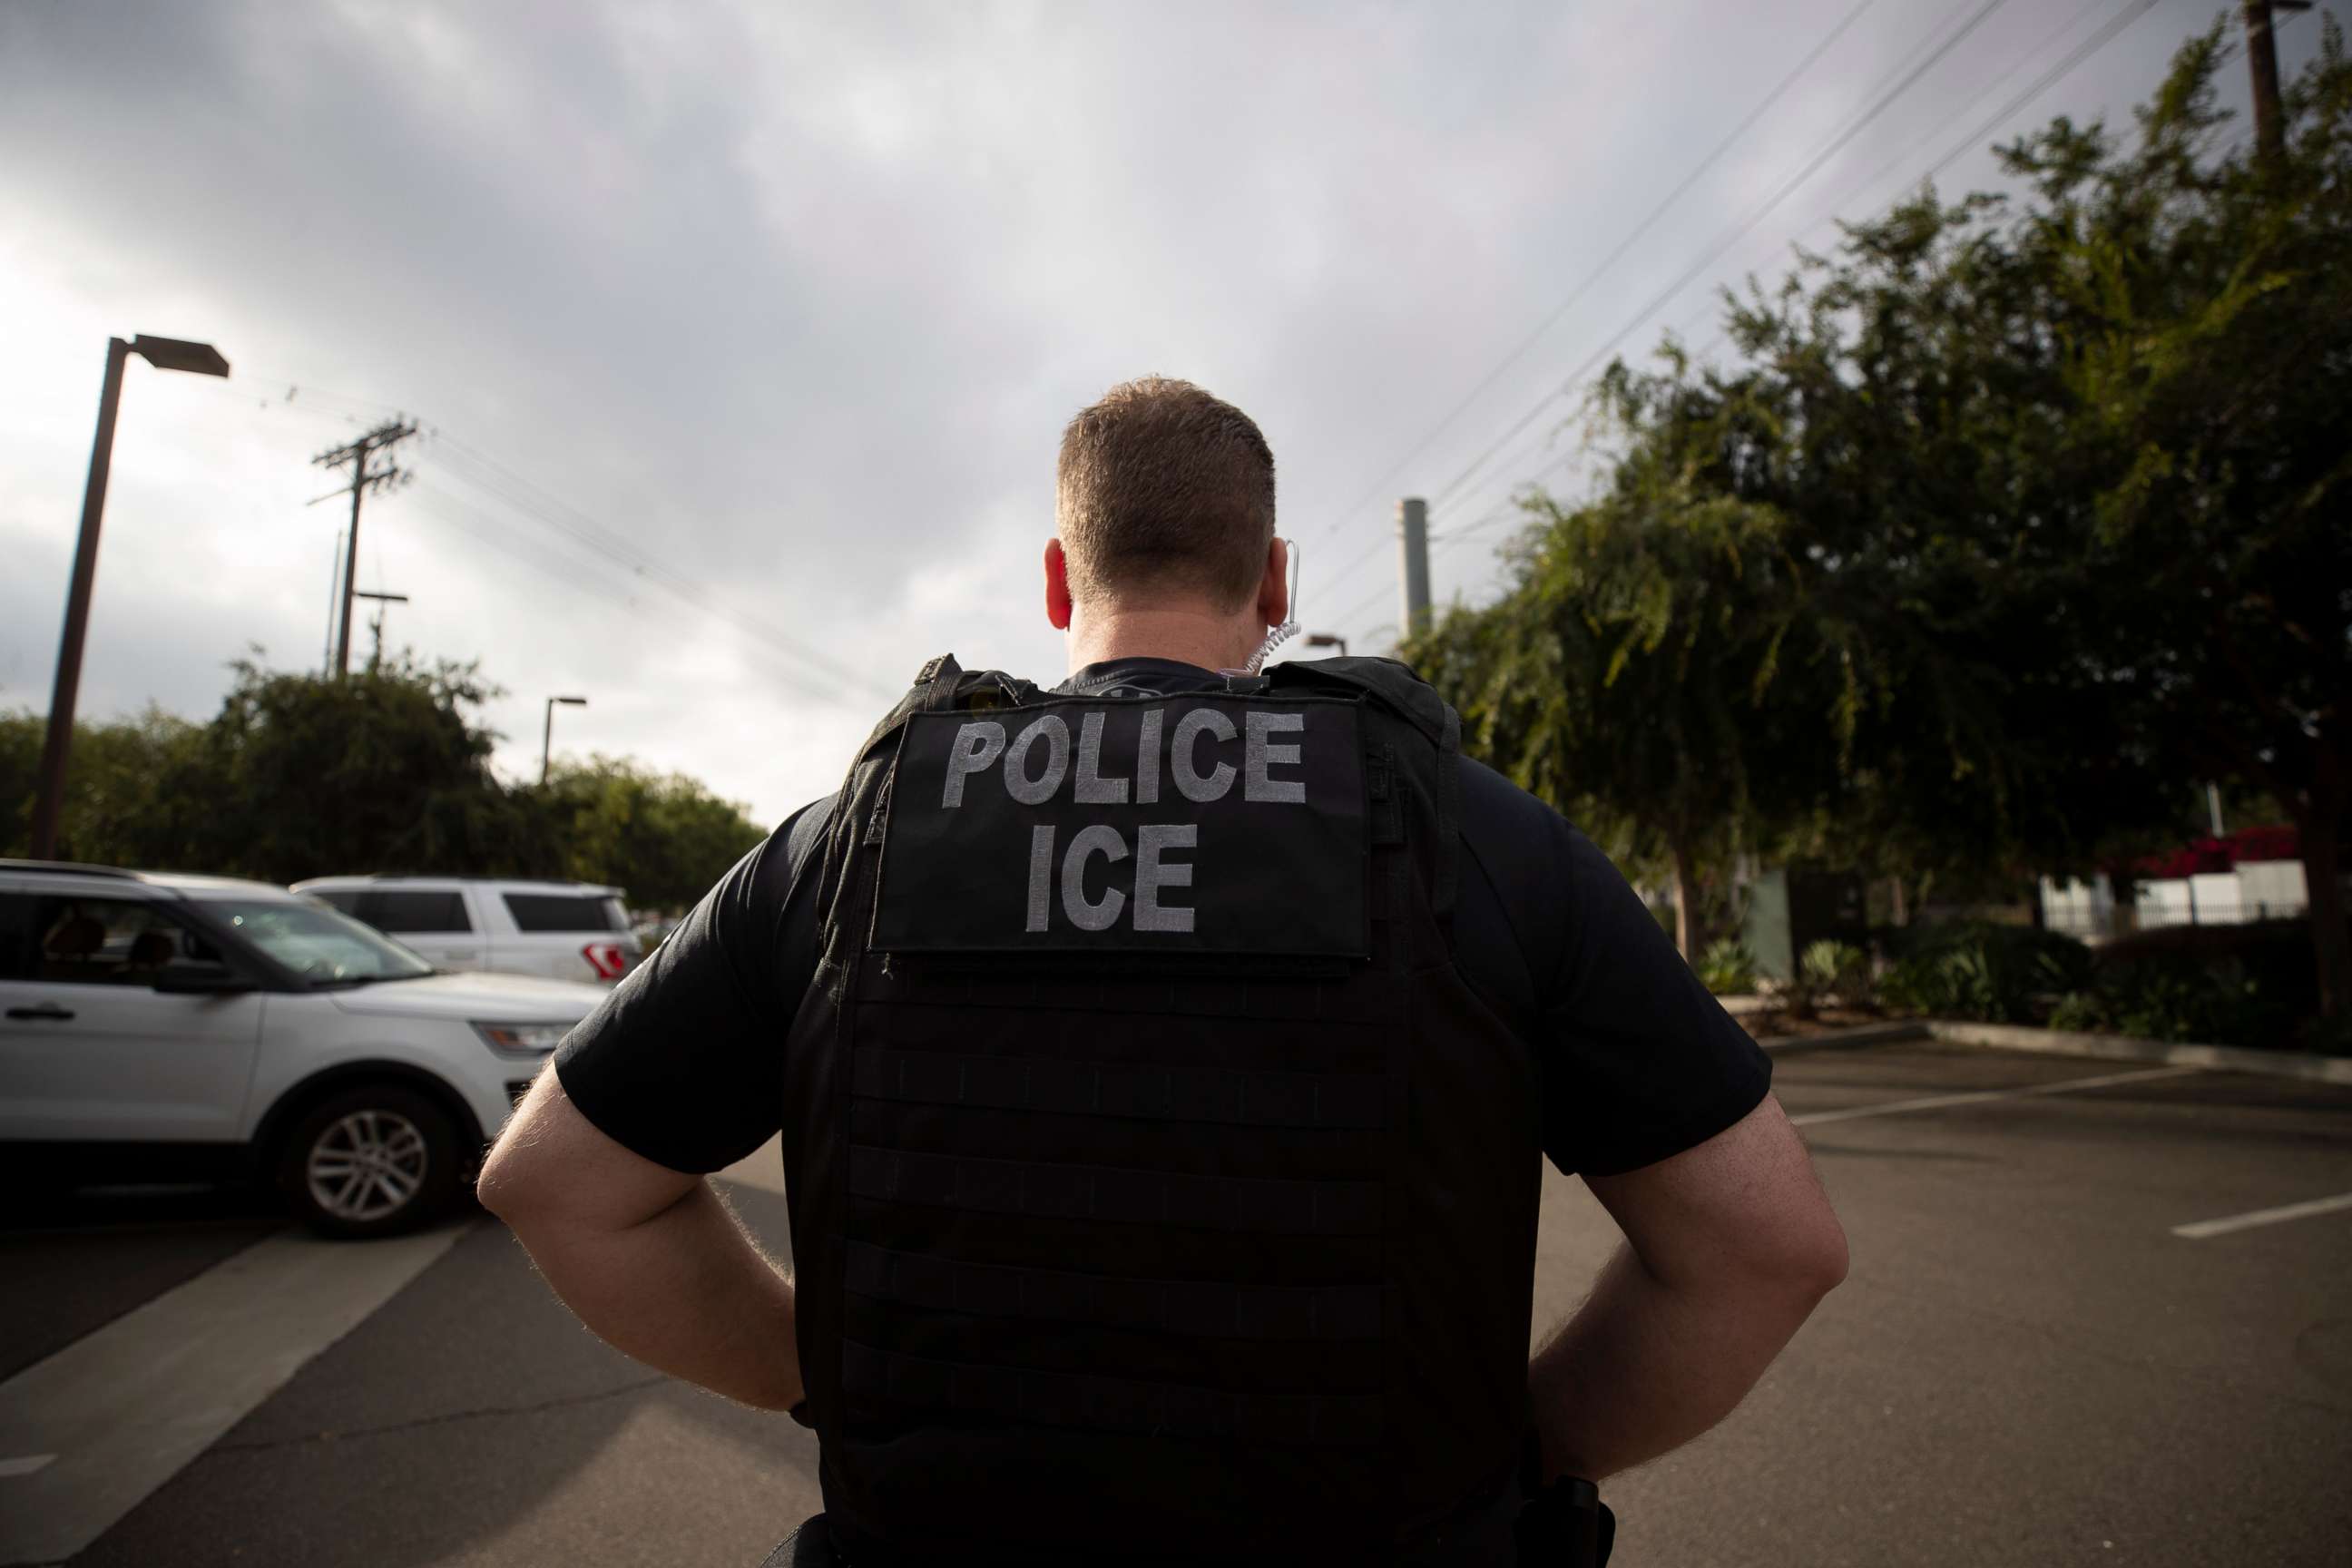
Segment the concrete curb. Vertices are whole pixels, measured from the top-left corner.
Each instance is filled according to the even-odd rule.
[[[1922,1020],[1895,1020],[1846,1027],[1802,1037],[1759,1041],[1759,1046],[1771,1057],[1812,1051],[1865,1047],[1929,1037],[1930,1026]]]
[[[2202,1068],[2326,1083],[2352,1086],[2352,1058],[2194,1044],[2172,1044],[2126,1037],[1990,1024],[1930,1020],[1912,1026],[1939,1043],[2091,1058],[2134,1061]]]

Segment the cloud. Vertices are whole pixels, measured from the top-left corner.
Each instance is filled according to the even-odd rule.
[[[289,667],[320,658],[339,504],[304,504],[336,483],[309,458],[373,419],[404,410],[428,428],[404,453],[420,482],[366,505],[361,581],[410,594],[388,634],[428,657],[474,658],[511,694],[491,709],[510,774],[534,772],[541,698],[576,689],[593,701],[559,721],[559,746],[621,752],[698,774],[770,820],[834,785],[884,697],[933,652],[1052,678],[1062,650],[1037,611],[1036,553],[1051,526],[1053,447],[1063,421],[1109,384],[1150,370],[1193,377],[1253,412],[1277,449],[1286,530],[1307,543],[1306,604],[1359,637],[1385,620],[1391,496],[1358,500],[1841,15],[1850,0],[1778,7],[1330,5],[467,5],[421,0],[149,5],[91,0],[0,7],[0,334],[12,358],[0,402],[0,702],[44,705],[105,335],[142,331],[216,341],[237,368],[226,385],[131,367],[83,692],[86,711],[211,708],[225,662],[256,641]],[[1942,0],[1881,0],[1788,102],[1391,487],[1431,494],[1853,108],[1861,92],[1952,15]],[[2008,7],[1854,157],[1936,128],[2047,31],[2041,7]],[[2042,106],[2126,103],[2144,91],[2178,34],[2148,21]],[[1492,566],[1469,544],[1439,559],[1439,592],[1479,591]],[[1633,342],[1697,308],[1695,290]]]

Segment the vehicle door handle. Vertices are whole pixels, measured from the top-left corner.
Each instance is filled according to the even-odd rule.
[[[6,1010],[6,1017],[16,1020],[70,1021],[77,1016],[74,1012],[53,1004],[44,1004],[34,1006],[13,1007]]]

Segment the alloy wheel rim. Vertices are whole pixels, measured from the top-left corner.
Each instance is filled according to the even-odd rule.
[[[406,1117],[383,1109],[348,1113],[327,1127],[312,1143],[306,1163],[307,1184],[311,1198],[323,1212],[340,1220],[361,1222],[381,1220],[409,1204],[422,1188],[429,1163],[429,1151],[421,1131]]]

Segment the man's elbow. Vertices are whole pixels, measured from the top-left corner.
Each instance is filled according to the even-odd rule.
[[[476,1194],[482,1206],[514,1230],[520,1231],[544,1215],[558,1189],[547,1163],[525,1133],[519,1118],[512,1121],[488,1152],[477,1180]]]
[[[1850,1271],[1851,1258],[1849,1243],[1842,1224],[1833,1212],[1825,1209],[1822,1223],[1818,1227],[1807,1261],[1817,1300],[1825,1297],[1845,1280]]]
[[[1851,1259],[1845,1234],[1833,1211],[1824,1202],[1799,1215],[1784,1212],[1769,1226],[1763,1226],[1715,1255],[1713,1288],[1757,1303],[1774,1302],[1801,1321],[1847,1278]]]
[[[503,1140],[492,1146],[477,1178],[476,1194],[484,1209],[510,1225],[527,1205],[530,1179],[510,1153],[507,1142]]]
[[[1846,1235],[1833,1210],[1825,1203],[1807,1224],[1784,1237],[1771,1269],[1790,1296],[1804,1300],[1808,1310],[1844,1281],[1850,1269],[1851,1257]]]

